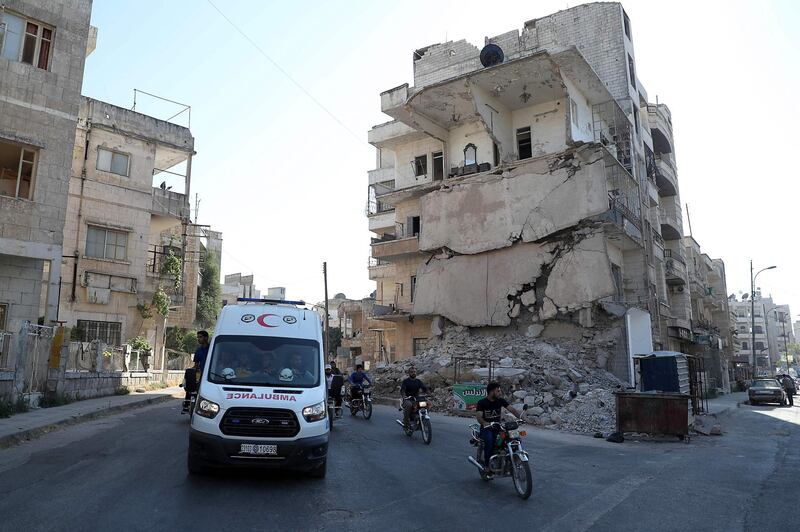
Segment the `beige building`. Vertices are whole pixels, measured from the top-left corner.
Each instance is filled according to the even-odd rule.
[[[199,265],[203,257],[201,241],[206,239],[204,228],[191,224],[189,202],[191,178],[191,159],[194,154],[194,139],[188,128],[99,101],[84,97],[80,106],[77,133],[74,145],[66,222],[63,231],[65,249],[62,270],[60,319],[72,330],[73,338],[86,341],[98,339],[116,347],[141,334],[160,352],[165,326],[191,327],[195,318]],[[168,295],[170,311],[166,324],[153,307],[153,296],[160,287]],[[186,169],[175,189],[166,185],[166,176],[174,183],[181,168]]]
[[[369,328],[379,333],[376,349],[384,361],[414,356],[449,323],[476,328],[504,328],[531,335],[580,337],[587,330],[607,329],[617,351],[607,368],[628,381],[632,376],[632,355],[655,349],[688,351],[693,343],[693,317],[670,111],[665,104],[651,104],[636,71],[631,21],[619,3],[595,3],[582,5],[524,23],[523,28],[486,39],[483,50],[464,41],[450,41],[421,48],[413,54],[414,87],[405,84],[381,93],[381,110],[392,119],[369,130],[369,140],[376,149],[376,167],[368,175],[368,219],[374,236],[368,274],[376,283],[375,305]],[[703,267],[722,275],[714,304],[725,294],[723,266],[703,260]]]

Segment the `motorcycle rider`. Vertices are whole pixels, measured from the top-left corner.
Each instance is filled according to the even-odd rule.
[[[404,427],[408,430],[410,426],[410,421],[411,415],[416,405],[418,395],[421,390],[428,394],[428,389],[421,380],[416,378],[417,374],[415,366],[411,366],[408,370],[408,377],[402,381],[400,390],[402,401],[403,417]]]
[[[333,369],[330,364],[326,364],[325,369],[325,373],[328,397],[333,399],[335,408],[337,409],[341,408],[342,402],[342,398],[341,389],[343,385],[343,379],[341,375],[333,373]]]
[[[362,364],[358,364],[355,371],[347,378],[350,385],[350,400],[361,398],[361,393],[365,379],[372,386],[372,381],[365,371]]]
[[[494,422],[501,422],[503,407],[518,418],[520,415],[506,400],[502,398],[502,391],[498,382],[493,381],[488,383],[486,390],[486,397],[482,399],[478,402],[476,407],[477,415],[477,420],[481,427],[480,432],[480,436],[483,441],[484,449],[484,457],[483,464],[485,473],[487,477],[491,478],[491,474],[489,468],[489,463],[494,450],[497,433],[490,425]]]

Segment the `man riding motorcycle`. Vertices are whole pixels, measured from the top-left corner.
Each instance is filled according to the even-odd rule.
[[[484,454],[483,465],[487,478],[491,478],[491,474],[488,466],[494,451],[497,433],[491,426],[492,423],[502,421],[502,410],[504,408],[518,418],[520,415],[506,400],[502,398],[502,391],[498,382],[490,382],[487,386],[487,395],[477,403],[476,409],[477,413],[477,420],[481,427],[480,432],[480,436],[483,441],[484,447]]]
[[[343,379],[341,374],[335,374],[330,364],[325,365],[325,373],[328,397],[333,399],[335,408],[340,409],[342,405],[342,398],[341,389],[343,385]]]
[[[363,365],[358,364],[355,371],[347,378],[350,385],[350,400],[361,398],[362,389],[365,381],[371,385],[373,384],[370,378],[364,370]]]
[[[400,392],[403,401],[402,405],[404,426],[407,430],[410,426],[410,419],[416,404],[420,391],[428,392],[427,388],[422,381],[416,378],[417,374],[415,367],[411,366],[408,370],[408,377],[402,381]]]

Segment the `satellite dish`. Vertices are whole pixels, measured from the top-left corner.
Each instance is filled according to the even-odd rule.
[[[502,63],[504,60],[504,52],[498,45],[491,43],[483,48],[480,53],[480,58],[481,64],[485,67],[487,67]]]

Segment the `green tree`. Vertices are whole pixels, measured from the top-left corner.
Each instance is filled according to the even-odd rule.
[[[186,352],[185,342],[186,330],[179,327],[168,327],[166,337],[166,348],[178,351]]]
[[[205,329],[213,328],[222,305],[221,301],[220,274],[215,253],[209,251],[206,256],[201,268],[201,281],[198,291],[196,318],[197,323]]]
[[[341,345],[343,335],[341,328],[337,327],[333,327],[329,329],[329,351],[335,356],[337,350]]]
[[[194,353],[197,348],[199,344],[198,344],[196,335],[196,331],[192,330],[185,331],[183,342],[184,347],[184,351],[188,353]]]

